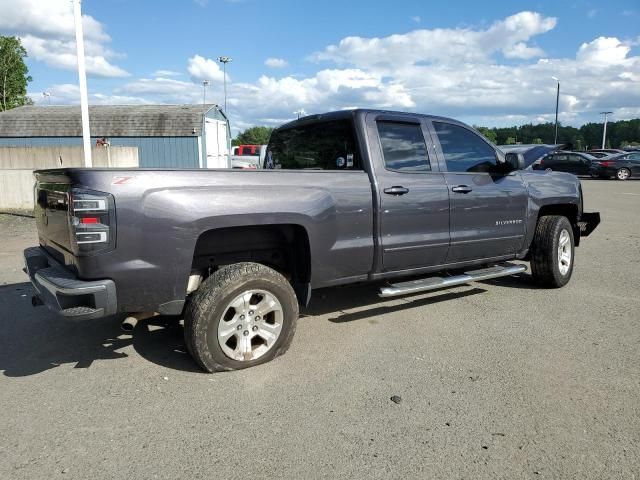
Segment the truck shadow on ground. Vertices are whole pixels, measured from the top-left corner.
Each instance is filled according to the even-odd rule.
[[[0,370],[6,377],[21,377],[35,375],[65,365],[71,365],[75,368],[90,368],[95,361],[120,360],[129,357],[132,348],[141,357],[162,367],[189,372],[202,372],[186,350],[181,323],[177,317],[157,317],[139,323],[131,335],[121,331],[120,326],[123,316],[76,322],[60,318],[45,307],[33,308],[31,304],[32,286],[26,282],[0,286]],[[370,284],[323,289],[314,292],[310,306],[301,309],[301,319],[305,321],[320,316],[328,316],[327,320],[334,323],[343,323],[368,319],[373,322],[377,316],[427,306],[483,293],[488,290],[477,286],[465,285],[453,290],[441,290],[389,299],[378,298],[376,285]],[[533,288],[530,282],[522,279],[505,278],[484,282],[491,285],[520,288]]]
[[[31,304],[32,288],[29,282],[0,286],[0,370],[6,377],[21,377],[35,375],[63,365],[71,365],[75,368],[89,368],[95,361],[122,360],[131,354],[131,347],[143,358],[164,367],[185,371],[199,372],[198,367],[187,353],[183,338],[183,329],[176,318],[158,317],[151,321],[139,323],[132,335],[120,331],[121,316],[78,322],[62,319],[44,307],[33,308]]]
[[[328,321],[335,323],[343,323],[367,319],[377,316],[430,305],[441,302],[453,300],[486,292],[484,289],[467,285],[459,288],[468,288],[464,290],[438,290],[393,298],[379,298],[377,286],[369,285],[361,286],[347,286],[338,288],[324,289],[314,292],[314,296],[308,307],[301,309],[301,317],[305,318],[314,316],[329,315]]]

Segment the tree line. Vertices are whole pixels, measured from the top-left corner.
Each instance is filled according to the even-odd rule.
[[[521,143],[522,144],[534,144],[539,143],[554,144],[555,124],[550,122],[539,124],[528,124],[510,127],[489,127],[474,126],[477,130],[494,143],[500,145]],[[571,149],[578,150],[585,150],[591,148],[601,148],[604,123],[587,123],[578,128],[559,125],[558,130],[558,144],[568,144]],[[640,119],[607,122],[606,148],[617,148],[640,144]]]

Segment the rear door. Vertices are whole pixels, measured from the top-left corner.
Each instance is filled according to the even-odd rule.
[[[366,122],[371,154],[378,186],[379,234],[382,250],[382,265],[384,271],[394,271],[439,265],[445,261],[449,242],[449,195],[443,174],[439,170],[429,133],[421,117],[416,116],[369,113],[366,118]]]
[[[528,204],[528,194],[519,172],[503,173],[505,169],[499,166],[497,152],[485,139],[469,128],[460,124],[434,120],[431,124],[441,168],[446,171],[445,177],[450,197],[450,245],[446,262],[451,263],[510,255],[520,250],[524,240],[526,215]]]

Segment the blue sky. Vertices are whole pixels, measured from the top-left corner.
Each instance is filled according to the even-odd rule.
[[[561,121],[576,125],[597,119],[600,109],[614,110],[614,118],[640,117],[640,5],[637,0],[581,1],[428,2],[424,1],[373,2],[369,1],[215,0],[150,1],[136,0],[83,0],[83,9],[88,62],[90,103],[189,103],[202,101],[202,78],[211,80],[207,98],[222,104],[222,75],[215,60],[220,55],[229,55],[235,60],[229,66],[229,113],[235,130],[254,124],[274,124],[289,119],[298,108],[313,113],[339,108],[374,107],[419,111],[454,116],[474,124],[500,125],[551,120],[555,100],[553,74],[562,81]],[[19,35],[30,52],[29,65],[34,81],[28,89],[36,102],[43,102],[42,91],[50,91],[52,103],[76,103],[78,99],[74,67],[71,5],[68,0],[0,0],[0,33]]]

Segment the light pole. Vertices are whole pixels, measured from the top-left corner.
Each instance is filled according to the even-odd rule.
[[[51,105],[51,93],[46,91],[42,93],[43,97],[46,99],[49,106]]]
[[[296,114],[298,119],[300,119],[301,116],[306,115],[306,111],[304,109],[300,109],[292,113]]]
[[[560,86],[560,82],[558,78],[552,75],[552,79],[556,80],[557,84],[556,106],[555,113],[555,127],[554,144],[557,144],[558,130],[558,116],[559,102]]]
[[[73,0],[73,5],[76,45],[79,83],[83,143],[84,161],[84,167],[88,168],[92,168],[92,157],[89,118],[88,99],[86,73],[85,64],[85,57],[81,7],[81,0]]]
[[[608,115],[614,113],[610,111],[607,111],[603,112],[599,112],[604,115],[604,126],[603,131],[602,144],[601,148],[605,150],[606,140],[606,135],[607,127]]]
[[[206,91],[207,85],[208,87],[210,83],[209,80],[203,80],[202,84],[203,86],[203,105],[206,104]]]
[[[230,57],[224,56],[220,56],[219,58],[218,56],[218,61],[223,64],[223,74],[224,76],[223,80],[224,90],[224,112],[226,116],[227,110],[227,89],[226,82],[227,78],[226,73],[226,65],[234,60]]]

